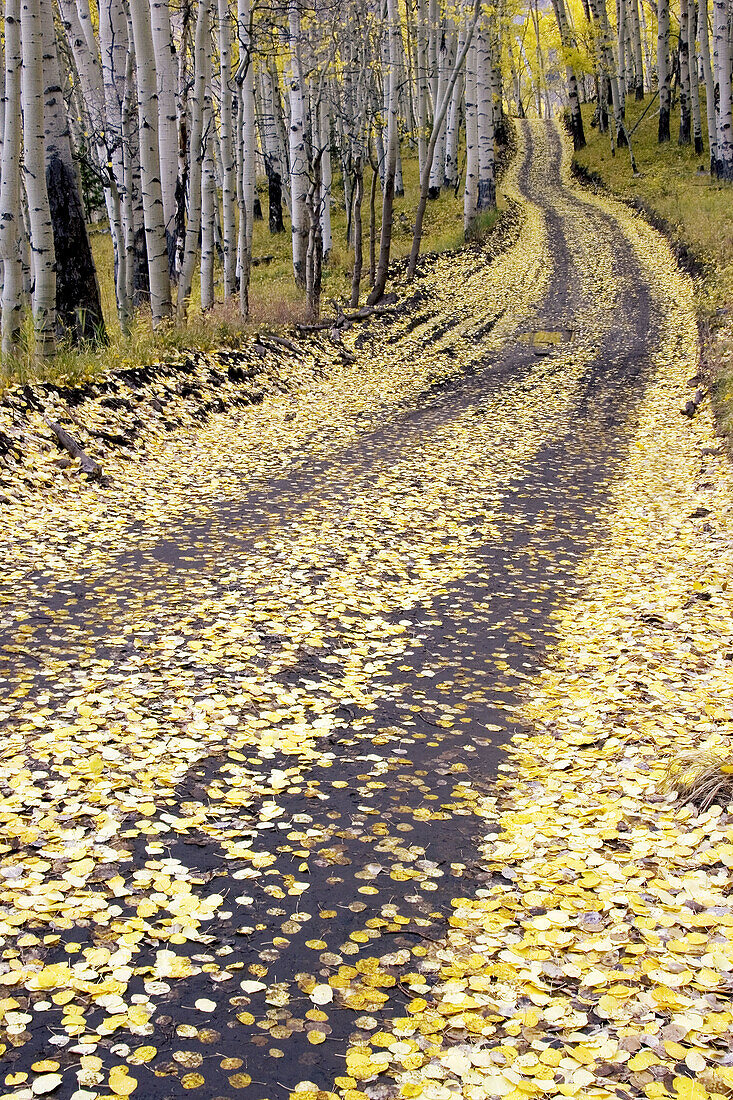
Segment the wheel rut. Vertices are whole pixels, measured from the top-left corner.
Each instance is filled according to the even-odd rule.
[[[24,726],[19,731],[36,753],[36,799],[16,810],[38,829],[38,850],[62,854],[43,832],[50,819],[63,822],[66,847],[97,853],[101,863],[83,887],[101,900],[97,909],[78,899],[35,925],[56,939],[43,948],[44,961],[64,964],[80,950],[125,951],[101,970],[115,988],[101,1005],[79,977],[74,995],[83,1023],[56,1049],[72,1094],[80,1058],[99,1053],[106,1065],[129,1063],[147,1100],[181,1097],[200,1073],[208,1097],[277,1098],[305,1079],[326,1090],[343,1071],[346,1046],[372,1035],[433,980],[423,942],[442,937],[453,900],[486,884],[477,851],[492,822],[486,803],[525,688],[553,643],[552,614],[574,591],[579,563],[603,534],[598,516],[623,459],[658,338],[652,290],[618,224],[568,187],[561,172],[562,144],[554,127],[524,124],[517,188],[535,217],[537,254],[513,250],[512,272],[529,287],[525,307],[475,319],[456,290],[458,323],[446,330],[438,314],[406,332],[403,343],[381,348],[379,333],[358,354],[391,356],[453,352],[466,369],[363,431],[331,456],[303,461],[300,470],[219,502],[165,536],[115,556],[88,588],[51,585],[24,643],[42,653],[42,666],[19,674],[15,690],[49,694],[48,723],[67,721],[82,693],[73,682],[94,680],[92,704],[106,709],[88,748],[76,733],[57,757]],[[102,821],[81,793],[63,791],[75,753],[103,751],[108,750],[107,816]],[[14,1051],[14,1070],[36,1061],[67,1010],[51,1002],[30,1018]],[[522,332],[572,330],[572,340],[539,357]],[[108,734],[122,692],[135,737]],[[124,1005],[150,1006],[149,1020],[112,1022]],[[181,641],[198,634],[219,654],[211,663]]]

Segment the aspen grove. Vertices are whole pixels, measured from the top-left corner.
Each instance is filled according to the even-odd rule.
[[[384,297],[391,271],[394,200],[402,192],[405,160],[416,159],[419,181],[407,278],[416,276],[426,207],[446,189],[462,196],[465,233],[497,203],[496,144],[507,132],[507,117],[564,113],[576,150],[585,144],[582,103],[594,100],[596,124],[634,168],[634,135],[626,121],[626,97],[645,100],[658,116],[659,141],[678,140],[708,151],[710,171],[722,180],[733,180],[732,0],[566,0],[484,3],[479,0],[4,0],[0,226],[3,356],[12,357],[30,317],[37,358],[53,356],[57,341],[105,341],[105,325],[90,239],[85,191],[94,190],[112,246],[117,322],[125,334],[137,310],[148,311],[153,326],[185,323],[197,279],[202,311],[230,299],[247,318],[254,223],[265,216],[272,234],[292,233],[292,272],[313,321],[320,316],[322,275],[333,247],[333,204],[346,213],[346,241],[353,273],[347,305],[376,304]],[[671,104],[680,105],[679,135],[669,133]]]

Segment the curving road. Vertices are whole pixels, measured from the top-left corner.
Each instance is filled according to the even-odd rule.
[[[20,1074],[11,1095],[25,1096],[41,1056],[59,1063],[58,1097],[107,1095],[110,1067],[126,1066],[144,1100],[197,1095],[276,1100],[303,1079],[327,1090],[344,1071],[344,1051],[431,984],[420,968],[426,939],[439,939],[455,898],[482,887],[479,843],[491,828],[490,791],[522,692],[553,643],[552,613],[573,591],[579,563],[604,532],[599,518],[610,483],[622,467],[635,409],[661,338],[651,279],[612,211],[567,184],[560,137],[552,126],[524,123],[519,159],[507,187],[524,213],[518,240],[493,259],[475,251],[439,261],[419,285],[412,308],[352,336],[359,374],[347,393],[328,379],[283,420],[284,402],[215,421],[203,430],[195,462],[172,444],[157,470],[140,471],[146,492],[121,489],[76,527],[46,536],[35,555],[22,546],[7,607],[4,723],[8,748],[0,781],[6,969],[23,971],[7,991],[19,1004],[5,1020],[7,1073]],[[278,433],[279,467],[257,465],[258,417],[263,441]],[[40,960],[54,967],[48,982],[30,977]]]

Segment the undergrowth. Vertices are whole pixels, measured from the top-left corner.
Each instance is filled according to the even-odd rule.
[[[186,348],[205,351],[238,345],[243,336],[265,326],[279,328],[305,320],[304,295],[293,279],[290,224],[286,213],[284,233],[271,236],[266,218],[254,224],[253,265],[250,292],[250,316],[246,322],[239,316],[237,299],[224,304],[220,265],[216,271],[217,305],[205,314],[201,314],[198,272],[194,281],[188,319],[184,326],[171,322],[153,332],[148,311],[139,310],[127,337],[120,331],[115,304],[112,242],[107,229],[92,230],[91,237],[108,337],[106,346],[76,348],[62,341],[53,360],[39,364],[34,358],[32,325],[29,319],[24,327],[18,353],[0,368],[0,390],[18,382],[45,381],[60,385],[89,381],[103,372],[164,359],[169,352]],[[324,266],[322,301],[324,314],[330,310],[330,299],[347,300],[351,286],[354,251],[346,247],[346,206],[339,176],[335,177],[332,213],[334,246]],[[428,253],[455,250],[463,246],[463,196],[447,190],[427,206],[421,251]],[[404,159],[405,196],[396,198],[391,258],[396,261],[409,254],[419,190],[417,159]],[[366,172],[362,216],[364,231],[364,291],[368,290],[369,262],[369,198],[372,170]],[[483,240],[498,219],[497,211],[481,219],[472,240]],[[381,190],[377,187],[376,206],[377,234],[381,216]],[[262,196],[266,216],[266,194]]]
[[[583,108],[587,147],[576,154],[575,161],[582,171],[600,179],[613,193],[637,205],[665,230],[681,258],[695,276],[697,305],[705,346],[705,364],[719,428],[727,440],[729,448],[733,447],[733,187],[710,177],[708,153],[697,157],[692,146],[678,146],[679,111],[673,109],[671,123],[672,142],[660,146],[657,142],[658,115],[656,107],[648,95],[642,103],[627,99],[627,121],[632,134],[632,146],[638,169],[637,175],[632,172],[628,150],[621,149],[611,156],[609,138],[592,127],[593,104]],[[703,116],[703,134],[707,133]]]

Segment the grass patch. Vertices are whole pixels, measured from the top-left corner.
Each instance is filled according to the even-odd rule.
[[[101,348],[75,348],[62,342],[54,359],[41,365],[34,360],[32,324],[27,321],[18,354],[0,368],[0,390],[19,382],[46,381],[59,385],[82,383],[116,369],[164,359],[169,352],[186,348],[204,351],[239,345],[243,337],[264,325],[279,328],[305,319],[304,293],[296,287],[293,276],[290,225],[287,215],[285,233],[272,236],[266,220],[254,224],[253,257],[258,262],[252,269],[249,320],[245,323],[239,315],[237,301],[223,303],[222,273],[218,264],[215,273],[218,304],[206,314],[201,313],[198,271],[194,279],[187,323],[182,327],[173,322],[153,332],[148,312],[139,310],[128,337],[121,333],[116,313],[112,243],[108,230],[92,229],[91,240],[110,344]],[[346,300],[350,293],[354,254],[346,245],[346,209],[340,177],[335,176],[332,215],[334,246],[323,270],[323,312],[328,311],[330,299]],[[459,249],[463,244],[463,195],[448,190],[427,205],[421,252],[433,253]],[[391,259],[398,261],[409,254],[419,193],[419,172],[416,158],[403,160],[405,195],[396,199]],[[369,237],[369,200],[371,169],[365,175],[363,212],[365,266],[363,290],[368,291]],[[498,212],[490,212],[481,228],[482,241],[499,218]],[[381,188],[377,189],[377,232],[381,214]],[[266,191],[261,196],[266,214]]]
[[[665,780],[665,789],[676,792],[681,798],[684,804],[692,804],[703,812],[716,803],[726,808],[733,800],[733,767],[730,754],[720,750],[685,756],[670,763]]]
[[[630,129],[639,124],[632,136],[632,144],[639,171],[635,176],[631,170],[628,150],[622,148],[612,157],[608,137],[590,126],[594,105],[584,107],[584,121],[588,146],[575,155],[575,161],[582,170],[600,179],[616,195],[635,204],[663,226],[683,261],[695,268],[697,306],[705,343],[705,364],[719,428],[726,438],[729,448],[733,447],[733,187],[710,177],[708,153],[698,157],[691,146],[679,146],[676,140],[679,124],[679,111],[673,109],[671,123],[672,142],[659,146],[657,142],[658,117],[655,102],[641,120],[642,112],[649,106],[649,97],[642,103],[627,99],[627,119]],[[703,131],[706,135],[703,103]]]

